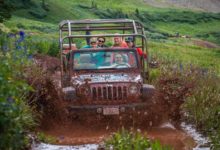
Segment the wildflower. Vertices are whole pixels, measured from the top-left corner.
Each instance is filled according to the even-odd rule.
[[[9,103],[14,103],[14,99],[12,97],[8,97],[7,100]]]

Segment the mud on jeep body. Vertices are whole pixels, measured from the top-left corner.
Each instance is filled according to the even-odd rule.
[[[105,31],[114,29],[123,31],[123,34],[117,34],[117,36],[125,37],[128,36],[139,37],[141,42],[140,46],[147,54],[146,43],[146,39],[142,25],[132,20],[122,19],[124,20],[93,20],[71,21],[64,21],[60,23],[60,46],[62,55],[61,58],[61,62],[62,90],[66,99],[71,100],[71,108],[77,110],[93,109],[99,113],[103,113],[104,115],[113,114],[118,114],[125,111],[128,108],[136,108],[145,106],[151,98],[154,92],[154,86],[147,84],[147,78],[149,73],[147,57],[141,56],[138,55],[136,48],[107,48],[85,49],[72,50],[66,53],[63,52],[64,39],[68,39],[69,49],[71,49],[72,43],[72,39],[77,38],[86,38],[103,36],[106,37],[114,37],[114,34],[76,35],[71,34],[74,31],[94,31],[101,30]],[[119,63],[116,62],[116,56],[122,57],[123,62]],[[62,37],[64,31],[68,33],[66,36]],[[132,32],[125,35],[125,31]],[[111,26],[106,26],[106,24],[111,24]],[[84,25],[86,27],[80,27]]]

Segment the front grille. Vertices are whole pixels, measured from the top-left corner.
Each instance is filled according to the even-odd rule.
[[[116,86],[108,86],[105,85],[101,86],[91,87],[91,89],[92,99],[95,100],[99,101],[100,100],[107,100],[105,101],[110,100],[108,101],[115,100],[125,100],[127,98],[128,94],[128,88],[125,86],[120,86],[122,85]]]

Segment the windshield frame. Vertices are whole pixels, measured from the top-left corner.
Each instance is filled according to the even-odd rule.
[[[110,70],[111,71],[115,70],[116,71],[136,70],[140,70],[140,58],[138,56],[136,48],[118,48],[112,47],[114,48],[85,48],[77,50],[72,51],[71,54],[71,66],[70,64],[71,68],[71,71],[76,72],[82,72],[89,71],[93,72],[94,71],[103,72],[103,71],[105,72]],[[112,52],[129,51],[127,52],[132,51],[134,53],[134,57],[137,63],[137,66],[136,67],[128,68],[108,68],[98,69],[100,68],[92,69],[74,69],[74,55],[77,53],[81,53],[92,52],[90,51],[103,52]]]

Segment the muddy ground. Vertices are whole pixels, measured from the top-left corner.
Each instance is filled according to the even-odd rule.
[[[100,114],[92,114],[84,112],[78,116],[73,116],[67,108],[71,103],[62,99],[62,94],[60,94],[60,81],[59,60],[48,56],[35,55],[35,61],[38,66],[44,69],[39,73],[40,77],[32,73],[32,78],[36,78],[37,82],[32,83],[36,89],[35,93],[32,93],[32,97],[35,97],[34,101],[37,106],[37,111],[41,112],[40,125],[37,130],[43,132],[56,138],[56,144],[72,145],[94,143],[101,143],[113,133],[123,128],[125,128],[129,130],[140,131],[151,139],[156,139],[160,140],[162,144],[170,145],[177,150],[185,150],[192,149],[196,144],[193,139],[182,130],[180,126],[181,120],[181,114],[179,108],[183,102],[184,95],[188,94],[191,86],[187,85],[177,78],[171,79],[160,80],[160,87],[157,91],[154,97],[144,109],[138,110],[133,109],[126,113],[121,114],[117,116],[104,116]],[[180,85],[175,89],[171,88],[170,84]],[[29,82],[34,81],[31,78]]]

